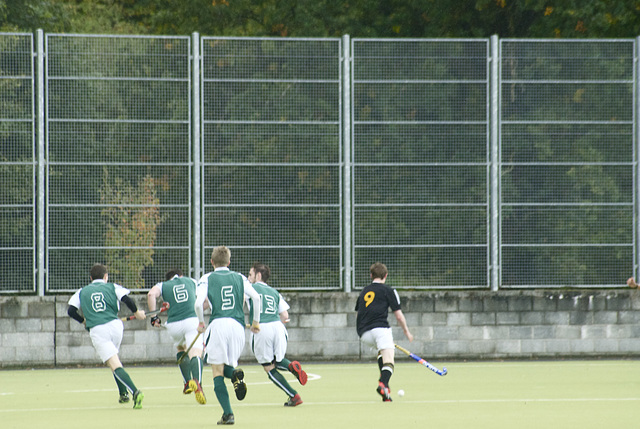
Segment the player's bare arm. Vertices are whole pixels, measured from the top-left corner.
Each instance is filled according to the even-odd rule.
[[[161,295],[161,288],[160,284],[157,284],[151,288],[147,295],[147,302],[149,311],[151,312],[156,310],[157,302],[158,299]]]
[[[260,296],[250,283],[245,276],[244,287],[244,294],[250,297],[254,309],[253,316],[253,320],[251,324],[250,330],[255,334],[259,333],[260,331],[259,321],[261,309],[261,301]]]
[[[409,329],[407,325],[406,320],[402,312],[402,310],[395,310],[394,314],[399,325],[402,328],[405,335],[410,342],[412,342],[414,338]]]

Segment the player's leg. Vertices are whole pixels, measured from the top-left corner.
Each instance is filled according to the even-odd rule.
[[[180,362],[178,364],[183,380],[184,385],[183,392],[184,394],[188,394],[193,391],[189,385],[189,381],[191,378],[191,372],[189,359],[183,358],[184,353],[185,355],[185,350],[179,350],[176,355],[176,362]]]
[[[307,374],[302,368],[300,362],[296,361],[290,361],[284,357],[277,365],[278,369],[284,368],[293,374],[297,378],[301,385],[306,385],[308,378]]]
[[[213,379],[214,385],[214,391],[217,399],[221,406],[223,410],[223,415],[232,415],[233,413],[230,403],[230,400],[227,388],[224,379],[223,370],[224,372],[224,364],[212,364]]]
[[[377,390],[385,402],[391,401],[389,382],[394,370],[394,360],[395,348],[391,328],[375,328],[373,333],[379,353],[382,358],[382,367],[380,373],[379,385]]]
[[[142,408],[142,402],[144,395],[136,386],[131,378],[127,372],[123,367],[117,355],[113,355],[106,363],[111,369],[113,373],[117,383],[118,382],[126,387],[126,389],[133,393],[133,403],[134,401],[133,409],[138,409]]]
[[[286,380],[283,375],[279,372],[277,367],[273,364],[262,364],[270,380],[288,396],[288,400],[283,404],[286,406],[296,406],[302,404],[303,402],[300,396],[296,390],[292,388],[290,384]]]
[[[244,329],[241,325],[234,321],[227,321],[227,319],[214,319],[205,332],[207,361],[212,365],[214,387],[214,391],[217,399],[223,409],[223,414],[221,419],[217,424],[234,424],[234,416],[230,403],[228,391],[224,380],[226,373],[230,373],[236,395],[240,399],[236,385],[242,383],[244,386],[244,392],[246,395],[246,385],[243,380],[244,374],[241,370],[235,369],[244,344]]]
[[[364,333],[361,337],[361,341],[366,345],[375,348],[378,352],[378,365],[380,370],[380,374],[376,391],[382,398],[383,402],[390,402],[391,400],[388,382],[393,372],[393,360],[389,361],[389,352],[385,350],[391,347],[391,360],[393,356],[394,347],[393,340],[390,329],[382,328],[375,328]]]
[[[195,398],[198,403],[202,404],[206,404],[206,398],[201,386],[202,380],[203,362],[201,357],[203,346],[203,341],[198,332],[198,318],[192,317],[175,323],[180,325],[180,338],[182,347],[188,355],[183,358],[181,365],[184,365],[183,377],[187,380],[186,392],[195,392]]]
[[[244,373],[242,369],[238,368],[238,360],[240,357],[245,344],[245,337],[244,326],[231,319],[224,319],[226,327],[224,330],[227,336],[227,345],[226,352],[227,354],[225,362],[228,366],[234,368],[231,375],[231,380],[233,384],[236,397],[240,401],[245,398],[247,391],[247,386],[244,380]]]
[[[394,368],[394,364],[393,353],[394,349],[382,349],[381,353],[383,364],[380,373],[380,380],[384,385],[388,387],[390,379],[393,374]]]
[[[214,388],[214,392],[219,403],[223,410],[222,418],[217,424],[233,424],[234,420],[228,392],[224,379],[226,355],[226,346],[222,334],[222,330],[214,326],[218,320],[214,320],[208,327],[204,334],[205,342],[206,346],[205,350],[207,358],[207,362],[211,364],[212,370]]]
[[[167,332],[172,339],[174,347],[177,349],[176,359],[183,381],[183,393],[188,394],[193,391],[189,385],[189,380],[191,379],[189,359],[186,359],[185,332],[185,326],[184,321],[179,321],[166,323],[165,326]]]
[[[188,385],[192,388],[195,393],[195,397],[197,402],[203,405],[206,404],[206,398],[203,390],[201,386],[202,381],[203,363],[201,356],[201,349],[200,353],[189,360],[191,377]],[[193,347],[190,353],[190,355],[193,351]]]
[[[123,325],[119,318],[110,322],[90,328],[90,336],[93,346],[103,362],[111,369],[119,391],[119,402],[123,403],[128,401],[127,390],[133,393],[134,397],[134,408],[141,408],[137,406],[136,399],[139,398],[139,404],[144,396],[136,395],[138,390],[128,374],[124,369],[118,355],[118,349],[122,339],[123,331]],[[123,393],[123,385],[124,387],[124,396]]]
[[[130,399],[129,396],[128,391],[126,386],[118,380],[114,373],[113,375],[116,383],[118,387],[119,394],[119,398],[118,402],[121,403],[128,403]]]
[[[291,361],[285,357],[288,344],[288,338],[287,331],[283,324],[279,323],[273,325],[273,339],[272,352],[271,356],[275,356],[277,369],[289,371],[294,375],[301,385],[305,385],[307,382],[307,375],[298,361]]]

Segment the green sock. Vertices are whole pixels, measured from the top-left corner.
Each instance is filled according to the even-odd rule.
[[[125,371],[123,367],[119,367],[121,368],[117,368],[114,372],[114,377],[122,383],[129,391],[133,393],[137,391],[138,389],[137,388],[126,371]]]
[[[289,366],[291,362],[287,358],[283,358],[280,362],[276,362],[276,368],[281,370],[288,371],[289,371]]]
[[[185,383],[187,383],[191,378],[190,365],[190,361],[186,355],[185,357],[179,365],[180,370]],[[187,354],[183,351],[181,351],[177,353],[176,357],[177,361],[181,358],[181,356]]]
[[[233,374],[233,371],[236,369],[233,367],[228,365],[224,365],[223,374],[224,372],[224,377],[227,378],[231,379]]]
[[[201,383],[203,370],[202,359],[198,356],[191,358],[190,362],[190,366],[191,378],[196,380],[200,383]]]
[[[120,381],[116,376],[114,372],[114,378],[118,387],[118,388],[119,393],[121,396],[127,394],[127,387],[122,383]]]
[[[227,388],[225,384],[224,377],[219,376],[214,378],[214,391],[218,400],[218,401],[223,409],[223,414],[233,414],[231,407]]]
[[[284,391],[289,397],[294,397],[297,393],[297,391],[293,389],[290,385],[285,379],[283,375],[275,368],[268,372],[268,376],[273,383],[278,387]]]

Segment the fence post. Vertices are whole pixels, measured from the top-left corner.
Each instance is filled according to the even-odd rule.
[[[491,251],[490,261],[490,290],[497,291],[500,285],[500,137],[500,127],[499,123],[500,111],[499,107],[500,99],[500,83],[499,79],[500,65],[499,40],[497,35],[492,35],[490,39],[490,155],[490,244]]]
[[[352,206],[351,152],[351,132],[351,64],[350,41],[349,34],[342,37],[343,48],[342,46],[342,103],[343,109],[342,113],[343,125],[342,136],[343,148],[343,217],[343,247],[344,257],[343,261],[344,271],[344,292],[351,292],[352,286]]]
[[[45,247],[46,243],[45,239],[46,231],[45,227],[46,223],[45,198],[46,194],[46,176],[45,129],[45,80],[44,76],[45,72],[44,65],[44,36],[42,28],[36,31],[37,85],[37,144],[38,169],[37,202],[37,239],[38,243],[37,248],[37,286],[38,296],[44,296],[46,288],[45,286],[46,276],[45,277],[46,266]]]
[[[203,247],[201,223],[202,223],[201,188],[201,160],[200,156],[201,152],[201,111],[200,60],[200,38],[199,33],[195,32],[192,35],[192,83],[192,152],[193,166],[192,170],[193,178],[193,202],[192,206],[193,214],[193,236],[191,237],[193,248],[193,255],[194,259],[193,266],[194,272],[192,277],[199,279],[202,274],[202,260],[201,251]]]
[[[633,135],[632,137],[633,147],[632,151],[633,155],[633,184],[635,188],[635,192],[633,192],[633,260],[633,276],[638,280],[639,272],[639,265],[640,245],[639,241],[640,229],[640,218],[639,214],[640,194],[640,168],[639,164],[640,148],[640,68],[639,64],[640,60],[640,37],[635,38],[634,63],[634,68],[635,72],[634,81],[634,97],[635,101],[634,105],[633,126]]]

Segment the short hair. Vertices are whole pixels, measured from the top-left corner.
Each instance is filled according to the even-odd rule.
[[[214,248],[211,255],[211,260],[215,268],[216,267],[224,267],[230,265],[230,256],[231,254],[230,249],[225,246],[219,246]]]
[[[184,276],[183,275],[183,272],[179,269],[174,269],[167,271],[167,273],[165,275],[165,281],[167,281],[173,279],[176,275],[180,277]]]
[[[100,263],[95,263],[92,267],[90,271],[90,277],[92,281],[100,279],[103,279],[106,274],[108,274],[108,270],[106,266]]]
[[[388,272],[388,270],[385,264],[378,262],[376,262],[370,266],[370,271],[372,279],[377,279],[375,278],[383,279],[387,276]]]
[[[262,281],[266,282],[269,279],[270,275],[270,270],[269,266],[263,263],[259,262],[254,262],[251,268],[253,268],[254,272],[256,273],[260,273],[262,277]]]

